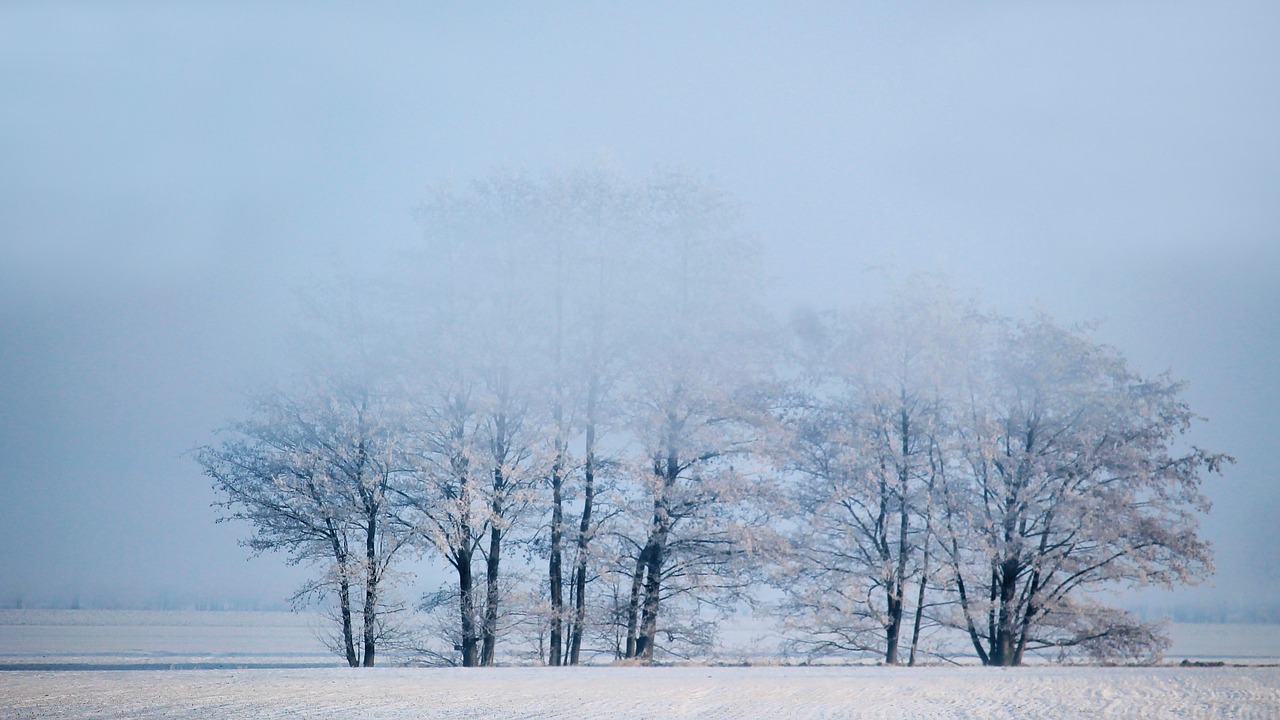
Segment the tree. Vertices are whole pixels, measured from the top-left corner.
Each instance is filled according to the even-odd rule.
[[[416,483],[404,489],[401,499],[424,546],[437,550],[458,573],[462,665],[493,665],[502,613],[504,551],[531,500],[531,486],[543,473],[541,406],[534,390],[546,376],[538,351],[546,324],[545,297],[539,293],[535,270],[541,232],[541,199],[536,187],[523,179],[498,176],[458,193],[444,187],[433,194],[421,213],[427,228],[424,245],[426,258],[411,281],[417,292],[402,309],[417,319],[416,348],[407,373],[414,378]],[[473,562],[478,556],[484,563],[483,598],[476,598]]]
[[[479,665],[480,635],[473,561],[487,529],[487,518],[482,503],[480,475],[484,467],[478,463],[478,426],[480,421],[474,408],[469,384],[444,383],[431,398],[434,402],[421,404],[412,425],[410,453],[413,478],[398,491],[401,517],[417,538],[439,553],[457,574],[458,620],[457,645],[463,667]]]
[[[700,603],[713,602],[717,593],[740,591],[746,584],[737,574],[750,543],[747,537],[753,525],[749,497],[755,488],[741,469],[749,463],[756,418],[762,415],[759,388],[767,374],[764,327],[754,305],[750,272],[751,244],[739,233],[737,210],[728,195],[679,174],[658,175],[641,197],[647,260],[636,267],[646,281],[643,300],[636,299],[624,414],[639,452],[630,466],[648,518],[635,560],[627,619],[626,656],[652,662],[660,632],[672,633],[662,622],[663,601],[681,592],[695,593]]]
[[[1116,349],[1091,341],[1083,329],[1062,327],[1042,314],[1027,322],[992,321],[988,338],[972,365],[966,403],[956,421],[962,461],[943,488],[945,511],[942,533],[960,616],[958,621],[984,665],[1021,665],[1028,650],[1078,647],[1090,652],[1124,651],[1132,656],[1158,648],[1159,634],[1117,610],[1101,606],[1093,593],[1100,589],[1195,582],[1211,571],[1210,547],[1197,536],[1197,515],[1210,505],[1199,489],[1203,472],[1216,472],[1231,458],[1181,444],[1194,416],[1180,394],[1183,386],[1164,376],[1152,379],[1136,375]]]
[[[898,664],[904,624],[911,621],[908,664],[916,663],[929,583],[934,488],[945,466],[948,366],[965,322],[951,293],[936,286],[922,293],[919,281],[910,291],[902,290],[890,301],[825,319],[814,315],[798,317],[796,325],[808,346],[806,368],[782,414],[781,443],[775,454],[783,469],[795,474],[791,553],[778,580],[788,599],[782,606],[789,629],[797,635],[796,644],[810,652],[846,651],[878,653],[888,665]],[[915,583],[915,598],[908,598],[908,586]]]
[[[245,520],[253,525],[254,533],[245,543],[257,554],[270,549],[288,552],[292,563],[306,562],[326,565],[325,573],[299,591],[299,599],[313,594],[336,599],[341,630],[339,649],[351,667],[375,665],[377,644],[387,633],[386,616],[397,609],[383,594],[390,569],[407,542],[393,515],[389,489],[402,469],[396,423],[388,398],[359,383],[318,383],[292,394],[274,393],[259,397],[253,404],[253,418],[230,426],[231,437],[218,444],[199,448],[195,455],[222,498],[218,504],[226,511],[220,520]],[[357,636],[353,616],[358,610],[362,631]]]
[[[591,565],[600,517],[596,505],[603,436],[625,414],[629,432],[615,440],[618,447],[643,447],[644,456],[614,463],[613,467],[645,468],[630,477],[636,491],[649,492],[645,545],[643,608],[637,593],[632,634],[651,658],[668,543],[676,523],[695,528],[693,517],[713,514],[707,508],[733,493],[711,490],[717,478],[734,476],[728,456],[744,452],[742,413],[734,409],[732,397],[750,375],[744,319],[750,316],[745,267],[750,253],[735,228],[736,214],[726,195],[675,173],[661,174],[645,185],[628,184],[599,171],[539,180],[518,176],[494,176],[459,192],[442,188],[424,206],[430,269],[426,276],[425,345],[433,348],[420,364],[426,372],[463,377],[481,402],[470,405],[487,440],[471,446],[484,451],[469,461],[485,465],[488,505],[479,519],[489,536],[486,557],[485,635],[480,663],[491,657],[491,631],[497,623],[497,562],[523,504],[507,502],[513,488],[508,459],[520,457],[523,498],[533,476],[542,476],[544,520],[535,544],[547,561],[549,663],[578,662],[587,616],[588,581],[598,574]],[[573,558],[566,608],[565,559],[571,542]],[[654,481],[658,455],[668,461],[665,480]],[[575,519],[565,502],[574,495],[583,503]],[[680,492],[697,512],[669,504]]]

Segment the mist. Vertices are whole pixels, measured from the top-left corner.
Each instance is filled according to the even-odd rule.
[[[301,295],[349,276],[375,276],[422,242],[421,209],[433,187],[464,185],[499,170],[545,176],[588,165],[642,178],[661,165],[711,179],[742,202],[741,224],[760,244],[765,306],[783,316],[795,306],[826,308],[873,300],[915,272],[940,273],[1005,313],[1022,316],[1040,307],[1064,322],[1102,321],[1096,337],[1119,348],[1140,371],[1188,380],[1185,398],[1207,421],[1195,425],[1192,442],[1236,456],[1238,463],[1204,487],[1215,505],[1202,533],[1216,546],[1216,586],[1151,597],[1153,604],[1273,604],[1280,588],[1280,453],[1272,439],[1280,411],[1280,236],[1280,53],[1274,43],[1280,12],[1268,3],[912,9],[821,4],[799,8],[725,3],[655,9],[639,5],[486,9],[203,6],[185,9],[144,3],[118,6],[9,4],[0,10],[0,529],[0,604],[281,604],[306,577],[276,554],[246,561],[246,524],[215,524],[214,491],[188,452],[244,413],[246,395],[292,370],[290,344]]]

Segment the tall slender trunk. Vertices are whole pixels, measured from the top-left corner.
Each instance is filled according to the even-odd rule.
[[[339,585],[339,601],[343,632],[344,648],[347,662],[350,667],[359,667],[359,662],[354,644],[354,634],[352,612],[350,598],[350,584],[345,563],[341,563],[339,569],[340,576]]]
[[[553,409],[555,454],[551,472],[551,480],[553,500],[549,559],[548,566],[551,613],[548,664],[552,666],[562,665],[564,605],[563,598],[562,542],[563,532],[563,477],[566,449],[562,393],[563,295],[560,291],[561,285],[562,256],[557,245],[556,263],[557,271],[555,300],[554,365],[555,380]]]
[[[951,533],[949,549],[953,576],[956,584],[957,594],[969,637],[977,655],[984,666],[991,664],[989,656],[983,644],[971,611],[967,590],[963,574],[960,568],[958,544],[954,535],[954,529],[951,525],[951,510],[947,509],[947,530]]]
[[[636,655],[651,663],[654,656],[661,592],[661,579],[672,521],[668,504],[668,497],[679,473],[679,465],[674,437],[674,424],[668,435],[665,463],[655,462],[655,470],[661,479],[654,501],[654,508],[650,534],[646,549],[643,615],[641,626],[636,645]]]
[[[909,526],[910,441],[911,425],[909,415],[905,407],[906,399],[903,395],[900,399],[904,406],[899,410],[899,423],[900,455],[897,468],[899,525],[897,543],[897,558],[887,604],[889,616],[885,657],[885,664],[898,665],[901,632],[905,610],[906,572],[907,559],[910,553],[909,540]]]
[[[551,474],[553,502],[551,528],[551,544],[548,568],[551,606],[551,615],[548,664],[552,666],[561,666],[563,614],[563,582],[562,559],[563,511],[563,480],[561,473],[562,454],[558,447]]]
[[[908,666],[915,666],[917,658],[922,625],[923,611],[925,604],[927,587],[929,576],[930,548],[929,525],[926,521],[925,536],[922,553],[921,577],[919,583],[908,662]]]
[[[577,565],[574,572],[574,609],[572,631],[570,636],[569,661],[571,665],[579,664],[585,614],[585,591],[594,496],[595,448],[594,390],[588,397],[588,422],[586,432],[586,448],[584,468],[584,494],[576,550]]]
[[[451,468],[458,483],[459,514],[458,519],[458,536],[453,542],[452,550],[454,565],[458,575],[458,584],[461,634],[459,650],[463,667],[474,667],[478,665],[478,644],[473,571],[473,557],[475,548],[473,544],[474,530],[471,506],[473,493],[469,457],[461,450],[466,435],[465,420],[458,420],[452,431],[452,439],[457,450],[451,461]],[[454,405],[457,418],[466,418],[468,413],[460,401]]]
[[[885,643],[883,652],[884,662],[890,665],[896,664],[898,638],[900,629],[901,597],[898,593],[898,582],[894,568],[892,550],[889,538],[890,498],[887,479],[888,469],[887,459],[882,456],[880,462],[878,484],[878,505],[877,514],[874,524],[874,542],[881,563],[880,580],[883,584],[886,618],[883,624]]]
[[[500,528],[495,525],[490,528],[490,538],[489,551],[486,558],[486,601],[482,637],[481,665],[491,667],[494,663],[499,606],[499,591],[498,587],[502,532]]]
[[[660,607],[661,575],[664,562],[664,539],[652,538],[645,552],[647,556],[644,571],[644,591],[642,609],[642,617],[635,647],[635,657],[652,662],[657,631],[657,620]]]
[[[347,550],[331,519],[327,517],[325,521],[339,575],[338,596],[342,626],[345,657],[350,667],[358,667],[359,663],[354,643],[354,634],[352,612],[350,598],[350,589],[349,570],[347,560]]]
[[[377,556],[377,506],[367,517],[366,538],[366,555],[365,594],[363,612],[363,667],[373,667],[375,663],[377,634],[377,592],[379,578]]]

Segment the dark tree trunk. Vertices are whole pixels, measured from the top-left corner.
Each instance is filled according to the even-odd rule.
[[[999,572],[997,625],[990,655],[991,665],[1002,666],[1016,666],[1017,656],[1015,650],[1017,635],[1015,627],[1014,607],[1017,588],[1017,580],[1021,570],[1021,564],[1017,558],[1009,558],[1000,565]]]
[[[904,406],[899,412],[899,423],[900,455],[898,465],[898,503],[899,523],[897,543],[897,558],[893,579],[889,586],[889,595],[887,605],[889,620],[886,630],[885,664],[897,665],[899,661],[899,647],[905,609],[906,575],[907,560],[910,553],[909,540],[909,494],[911,446],[910,442],[911,424],[905,405],[907,401],[905,396],[900,399]]]
[[[1038,570],[1033,572],[1028,586],[1026,598],[1026,606],[1021,619],[1016,647],[1012,664],[1018,666],[1022,665],[1024,656],[1034,619],[1040,610],[1037,605],[1039,592],[1041,588],[1041,577]],[[1045,552],[1042,543],[1041,556]]]
[[[363,613],[363,667],[373,667],[375,663],[377,634],[377,590],[379,578],[378,571],[376,538],[377,528],[376,511],[369,516],[366,531],[366,564],[365,593]]]
[[[637,640],[636,655],[651,663],[654,656],[660,606],[662,573],[664,565],[668,539],[673,522],[668,503],[670,494],[680,473],[680,465],[676,441],[678,424],[674,417],[668,414],[668,434],[666,440],[666,456],[664,460],[655,459],[654,472],[661,480],[654,502],[654,510],[645,565],[645,591],[642,628]]]
[[[644,596],[642,621],[636,644],[636,656],[651,662],[654,655],[660,605],[662,572],[665,560],[667,541],[672,522],[667,498],[679,472],[679,464],[673,439],[669,437],[666,463],[655,462],[655,470],[659,472],[662,481],[654,501],[654,508],[650,534],[644,553]]]
[[[593,505],[595,488],[594,484],[595,460],[594,391],[588,398],[588,424],[586,432],[586,452],[584,468],[584,494],[576,550],[577,566],[574,572],[574,612],[569,651],[569,664],[574,665],[579,664],[585,614],[585,592]]]
[[[927,586],[929,577],[930,543],[929,533],[930,529],[926,523],[926,533],[922,553],[921,577],[919,583],[913,626],[911,644],[909,653],[908,666],[915,666],[918,652],[922,625],[923,610],[925,605]]]
[[[958,546],[953,533],[950,543],[951,563],[959,601],[969,637],[977,655],[984,666],[990,665],[990,658],[985,649],[972,615],[965,582],[958,562],[959,553]],[[948,509],[948,527],[951,528],[950,513]]]
[[[562,546],[563,526],[563,481],[562,472],[564,452],[562,443],[557,439],[556,459],[553,464],[551,475],[553,502],[551,528],[551,541],[549,563],[549,576],[551,603],[551,614],[548,664],[552,666],[562,665],[562,632],[564,608],[563,596]],[[557,407],[556,416],[561,411]]]
[[[632,578],[627,617],[627,633],[625,653],[625,658],[633,658],[637,656],[637,639],[641,593],[645,569],[647,564],[647,544],[646,548],[639,553]]]
[[[490,530],[490,538],[489,551],[486,558],[486,599],[483,631],[481,662],[482,666],[492,666],[494,662],[499,606],[499,591],[498,587],[502,532],[495,524]]]
[[[474,667],[478,665],[478,646],[475,617],[472,570],[472,558],[470,550],[461,550],[456,551],[461,617],[461,644],[462,666],[467,667]]]
[[[354,644],[354,634],[352,613],[350,599],[350,584],[347,578],[347,569],[343,566],[339,571],[341,575],[339,586],[339,596],[340,610],[343,628],[343,637],[346,659],[350,667],[358,667],[359,663]]]
[[[642,609],[642,620],[636,643],[635,656],[650,662],[653,658],[657,629],[657,622],[660,606],[661,576],[664,558],[665,537],[652,539],[647,549],[647,560],[645,564],[644,598]]]
[[[888,590],[887,611],[889,621],[886,626],[886,645],[884,659],[885,665],[898,665],[898,658],[899,642],[903,612],[902,585],[896,582]]]
[[[359,663],[355,648],[353,622],[350,598],[350,585],[347,561],[347,551],[335,528],[331,519],[325,520],[339,574],[339,586],[338,590],[340,611],[343,633],[343,642],[346,659],[350,667],[358,667]]]

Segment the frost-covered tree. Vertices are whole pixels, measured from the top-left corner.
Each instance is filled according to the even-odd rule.
[[[1139,654],[1159,648],[1158,633],[1120,611],[1099,605],[1094,591],[1156,584],[1168,586],[1202,579],[1211,569],[1210,547],[1197,535],[1198,515],[1209,507],[1200,487],[1203,472],[1216,472],[1230,458],[1185,445],[1183,437],[1195,415],[1180,396],[1182,385],[1164,376],[1149,379],[1136,374],[1117,350],[1093,341],[1083,329],[1065,327],[1042,315],[1025,322],[994,321],[971,369],[965,404],[954,416],[962,461],[942,488],[945,511],[939,526],[957,603],[958,622],[984,665],[1019,665],[1029,650],[1078,647],[1087,652]]]
[[[475,519],[486,528],[490,543],[478,546],[487,561],[487,587],[500,587],[494,570],[510,528],[524,524],[520,540],[546,559],[548,663],[578,662],[588,616],[588,583],[602,571],[592,545],[603,517],[597,504],[601,468],[632,469],[612,479],[630,486],[621,495],[646,497],[640,578],[633,615],[632,644],[652,648],[663,582],[667,540],[675,523],[692,528],[694,515],[707,515],[711,497],[726,498],[733,493],[711,490],[717,478],[735,476],[728,457],[744,449],[742,410],[732,397],[750,378],[751,354],[745,336],[751,301],[745,268],[750,258],[727,196],[676,173],[659,173],[646,183],[630,183],[599,170],[548,178],[497,175],[462,189],[438,189],[423,208],[428,269],[420,279],[424,307],[422,374],[464,378],[483,442],[472,443],[471,472],[487,472],[486,507]],[[540,490],[538,503],[512,503],[505,496],[512,477],[502,468],[509,451],[521,459],[521,500]],[[487,593],[484,627],[495,624],[494,594]],[[671,566],[690,578],[690,566]],[[680,507],[668,506],[683,491]],[[480,661],[490,657],[486,641]]]
[[[888,664],[899,664],[904,631],[910,623],[908,665],[917,661],[931,571],[934,489],[944,472],[949,401],[946,391],[956,350],[962,342],[966,322],[962,307],[947,291],[934,288],[924,292],[918,283],[909,291],[900,291],[892,300],[824,319],[812,313],[795,318],[805,361],[789,402],[782,406],[780,437],[773,456],[792,474],[794,496],[789,555],[777,578],[788,599],[781,607],[795,645],[807,652],[874,652]]]
[[[662,175],[644,189],[646,261],[638,265],[646,292],[635,300],[624,416],[637,451],[628,465],[644,510],[645,530],[638,542],[627,615],[626,656],[651,661],[661,633],[671,633],[662,620],[663,603],[685,590],[702,603],[714,603],[718,595],[738,589],[744,581],[735,578],[750,542],[752,504],[748,454],[757,435],[754,420],[763,414],[758,388],[768,376],[767,345],[753,301],[750,244],[740,233],[733,201],[713,188],[677,175]]]
[[[403,401],[383,362],[382,337],[358,293],[349,288],[329,288],[324,300],[311,302],[305,328],[298,336],[302,370],[287,388],[257,395],[250,404],[250,417],[224,429],[222,442],[197,448],[195,458],[213,481],[224,514],[219,520],[247,520],[254,534],[244,543],[257,553],[269,550],[287,551],[292,563],[317,563],[323,572],[296,594],[299,603],[315,597],[334,601],[339,632],[334,645],[351,666],[374,666],[380,642],[399,639],[400,632],[393,619],[404,607],[388,592],[395,565],[411,539],[396,515],[394,488],[406,477]]]
[[[543,411],[557,402],[560,380],[552,374],[544,350],[554,304],[543,290],[546,197],[535,183],[519,177],[496,176],[461,191],[437,189],[421,212],[426,227],[424,259],[410,280],[416,291],[401,311],[415,318],[415,341],[408,375],[413,379],[418,463],[417,486],[405,488],[403,500],[426,547],[437,550],[458,573],[462,665],[494,664],[502,617],[503,562],[512,541],[528,542],[516,533],[534,502],[534,488],[548,466],[557,478],[566,464],[562,424],[548,421]],[[483,595],[476,596],[474,561],[483,562]]]
[[[251,419],[232,424],[221,443],[200,448],[195,457],[213,481],[226,519],[245,520],[255,529],[245,544],[256,552],[279,549],[288,553],[292,563],[316,563],[323,572],[300,591],[299,600],[315,594],[335,601],[340,629],[338,647],[350,666],[374,666],[378,642],[389,632],[388,615],[400,609],[384,595],[386,579],[408,539],[395,520],[389,489],[402,469],[397,423],[385,398],[361,385],[312,386],[296,393],[271,393],[255,400]],[[360,631],[357,635],[355,615],[360,618]]]

